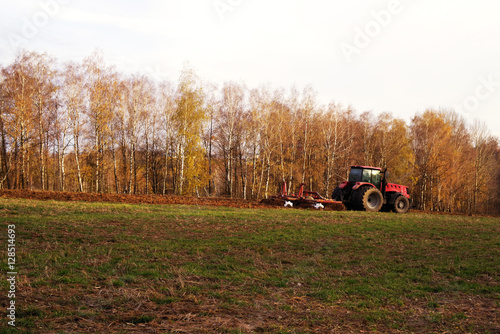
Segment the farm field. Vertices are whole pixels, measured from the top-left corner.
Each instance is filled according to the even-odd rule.
[[[5,312],[1,321],[0,333],[360,333],[500,333],[500,218],[435,215],[411,212],[406,214],[252,208],[221,206],[171,204],[167,205],[43,200],[0,197],[0,220],[4,236],[10,223],[16,226],[17,287],[16,296],[17,314],[15,331],[8,325]],[[6,309],[8,281],[2,280],[1,306]],[[8,273],[6,253],[3,249],[1,260],[2,273]]]

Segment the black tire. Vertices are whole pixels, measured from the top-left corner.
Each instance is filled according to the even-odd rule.
[[[361,189],[357,189],[356,204],[358,210],[373,212],[378,212],[382,208],[383,202],[383,197],[381,192],[377,189],[373,187],[364,187]]]
[[[408,198],[402,195],[399,195],[394,202],[392,210],[397,213],[404,213],[408,212],[410,204]]]
[[[360,205],[362,201],[362,193],[364,193],[365,192],[361,189],[356,190],[352,191],[351,195],[349,199],[349,203],[351,208],[351,210],[355,210],[357,211],[362,210],[361,206]]]
[[[359,202],[358,198],[359,192],[360,191],[352,191],[349,197],[349,200],[344,202],[344,206],[345,205],[347,210],[355,210],[353,211],[361,210],[361,209],[358,204]]]
[[[333,192],[332,195],[332,199],[336,201],[340,201],[341,199],[341,189],[338,187],[336,187]]]
[[[345,206],[346,210],[354,210],[354,209],[351,203],[349,202],[343,202],[344,206]]]

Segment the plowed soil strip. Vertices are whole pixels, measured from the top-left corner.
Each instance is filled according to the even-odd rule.
[[[154,204],[197,205],[220,206],[240,208],[272,208],[272,206],[262,204],[257,201],[253,201],[241,199],[215,198],[207,197],[173,196],[175,195],[140,195],[118,194],[107,194],[85,193],[43,191],[18,190],[0,190],[0,196],[10,198],[19,198],[41,200],[74,201],[99,202],[121,203],[140,204]]]

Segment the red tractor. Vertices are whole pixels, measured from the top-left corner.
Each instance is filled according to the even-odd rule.
[[[349,180],[341,182],[337,188],[332,192],[332,200],[342,201],[347,210],[358,210],[374,212],[381,211],[393,211],[397,213],[406,213],[409,209],[410,203],[409,201],[410,197],[408,187],[401,185],[386,182],[386,170],[377,167],[361,166],[351,166]]]

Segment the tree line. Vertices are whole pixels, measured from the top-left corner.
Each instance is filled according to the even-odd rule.
[[[389,169],[389,181],[409,185],[415,206],[424,210],[470,213],[499,213],[500,202],[499,139],[490,135],[485,124],[477,122],[471,125],[453,111],[429,109],[415,114],[409,124],[387,113],[376,115],[371,112],[358,113],[351,107],[332,102],[327,105],[320,104],[312,87],[284,89],[265,85],[252,89],[239,82],[226,82],[220,87],[200,80],[192,69],[186,66],[177,82],[157,82],[142,74],[125,75],[103,61],[102,53],[95,52],[80,62],[61,63],[48,55],[24,50],[17,53],[15,61],[0,68],[0,188],[130,194],[170,194],[258,199],[277,193],[282,183],[294,191],[302,183],[328,197],[340,181],[346,179],[350,166],[356,164],[376,166]]]

